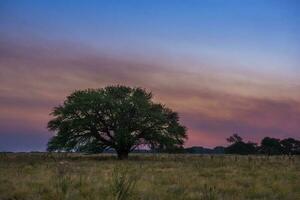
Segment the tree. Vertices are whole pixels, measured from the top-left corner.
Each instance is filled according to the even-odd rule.
[[[165,106],[152,101],[152,94],[141,88],[133,88],[119,85],[115,86],[110,86],[100,89],[91,89],[76,91],[66,98],[63,104],[55,108],[51,114],[55,117],[48,123],[48,129],[57,133],[48,143],[48,151],[76,151],[88,145],[92,144],[96,145],[101,149],[112,148],[116,150],[119,159],[127,158],[129,153],[139,146],[147,146],[153,149],[167,150],[182,147],[186,138],[186,128],[179,123],[179,118],[178,114]]]
[[[235,133],[236,134],[234,134],[228,138],[226,139],[229,143],[233,143],[242,142],[243,140],[239,135]]]
[[[300,154],[300,141],[297,140],[293,138],[286,138],[288,139],[284,139],[280,141],[280,142],[282,149],[283,153],[289,155],[291,155]]]
[[[281,147],[280,139],[273,138],[267,137],[266,137],[261,141],[260,152],[269,155],[277,155],[282,154],[283,150],[282,145]]]
[[[254,154],[256,153],[257,145],[254,143],[249,141],[248,143],[244,142],[242,138],[237,134],[234,134],[228,138],[227,139],[228,142],[232,144],[225,148],[225,153],[230,154],[239,154],[243,155]]]

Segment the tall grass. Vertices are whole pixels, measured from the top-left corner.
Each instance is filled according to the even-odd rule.
[[[56,167],[56,176],[54,176],[55,180],[53,181],[55,181],[56,191],[59,197],[63,199],[66,199],[67,194],[69,187],[70,189],[71,181],[71,176],[70,178],[71,169],[68,164],[67,162],[62,162],[61,160]]]
[[[123,165],[117,165],[113,170],[110,184],[110,188],[115,200],[125,200],[130,199],[130,198],[133,194],[135,187],[139,177],[139,174],[135,171],[130,170],[129,166]]]
[[[202,155],[169,155],[165,154],[157,155],[131,155],[127,161],[117,161],[113,155],[95,155],[89,156],[78,154],[65,154],[19,153],[15,154],[8,153],[0,155],[0,200],[10,200],[14,199],[27,200],[82,200],[153,200],[216,200],[238,200],[242,199],[253,200],[265,199],[296,200],[300,199],[300,157],[295,156],[291,158],[280,156],[241,156],[219,155],[210,156]]]

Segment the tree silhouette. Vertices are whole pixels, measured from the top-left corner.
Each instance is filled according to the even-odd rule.
[[[283,154],[290,155],[299,155],[300,153],[300,141],[297,140],[293,138],[287,138],[282,140],[274,138],[266,137],[261,140],[261,142],[260,146],[257,146],[257,144],[249,141],[250,142],[245,143],[241,137],[237,134],[234,134],[225,140],[232,144],[225,148],[225,153],[232,154],[239,154],[243,155],[261,153],[259,154],[275,155],[279,155]]]
[[[280,139],[273,138],[267,137],[266,137],[262,139],[260,147],[260,152],[269,155],[277,155],[282,154],[283,150],[282,145],[281,147]]]
[[[48,124],[48,129],[57,133],[48,143],[48,151],[76,151],[91,145],[95,148],[99,148],[99,151],[108,148],[112,148],[116,150],[119,159],[127,158],[129,152],[142,145],[147,146],[153,149],[159,149],[164,150],[181,148],[187,136],[185,127],[180,125],[178,114],[165,106],[152,101],[152,94],[140,88],[134,88],[119,86],[109,86],[102,89],[89,89],[75,92],[69,95],[62,105],[55,107],[51,114],[55,117]]]
[[[235,133],[236,134],[234,134],[228,138],[226,139],[229,143],[233,143],[242,142],[243,140],[239,135]]]
[[[234,134],[228,138],[227,139],[228,142],[232,144],[225,148],[225,153],[230,154],[240,154],[242,155],[255,154],[257,148],[255,143],[248,141],[250,142],[245,143],[241,137],[237,134]]]
[[[288,139],[284,139],[280,141],[280,142],[282,149],[283,153],[289,155],[291,155],[300,154],[300,141],[297,140],[293,138],[286,138]]]

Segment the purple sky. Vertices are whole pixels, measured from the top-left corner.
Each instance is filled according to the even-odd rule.
[[[247,140],[258,141],[264,136],[279,137],[294,137],[300,139],[300,68],[299,64],[300,36],[299,23],[300,25],[299,2],[291,0],[283,1],[254,1],[221,0],[201,1],[92,1],[10,1],[2,0],[0,6],[0,151],[18,151],[45,150],[48,139],[54,134],[47,131],[46,126],[50,118],[49,114],[54,106],[59,105],[74,89],[98,88],[114,84],[122,84],[130,86],[141,86],[154,93],[155,101],[162,102],[179,113],[182,122],[188,129],[189,138],[185,146],[199,145],[206,146],[226,145],[225,138],[234,133],[238,133]]]

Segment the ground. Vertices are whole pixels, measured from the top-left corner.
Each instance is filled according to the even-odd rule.
[[[295,200],[300,199],[300,157],[292,157],[276,156],[272,157],[262,156],[207,155],[196,155],[138,154],[130,155],[129,160],[116,160],[115,156],[110,154],[100,155],[91,155],[56,153],[52,154],[42,153],[0,153],[0,200],[7,200],[23,200],[47,199],[51,200],[68,199],[72,200],[81,199],[99,200],[112,199],[137,199],[152,200],[201,199],[205,200],[216,199],[232,200],[237,199],[262,199]]]

